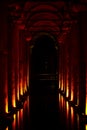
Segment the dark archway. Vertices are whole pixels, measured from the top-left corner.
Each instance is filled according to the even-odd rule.
[[[34,43],[33,41],[33,46],[31,56],[31,81],[30,81],[31,83],[32,89],[34,85],[38,83],[38,84],[34,89],[33,91],[37,91],[36,90],[41,92],[43,89],[44,84],[48,84],[48,83],[52,85],[52,83],[56,82],[58,85],[58,79],[57,75],[58,71],[58,49],[55,43],[55,40],[49,35],[40,35],[39,37],[35,38]],[[47,88],[46,90],[44,86],[44,91],[47,91]],[[57,85],[56,89],[58,87]],[[31,90],[31,87],[30,88]]]
[[[52,39],[48,36],[42,36],[38,38],[37,38],[35,42],[35,45],[32,51],[32,66],[33,74],[48,74],[46,73],[51,74],[55,74],[57,70],[57,53],[55,48],[53,39]]]

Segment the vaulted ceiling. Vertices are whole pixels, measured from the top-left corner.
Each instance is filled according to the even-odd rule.
[[[15,22],[20,26],[21,26],[24,31],[25,29],[25,34],[32,37],[33,36],[34,36],[38,33],[45,32],[43,33],[48,33],[55,36],[61,44],[66,36],[70,31],[72,27],[72,25],[76,23],[78,18],[78,12],[85,10],[87,10],[86,9],[85,5],[82,6],[78,4],[71,4],[67,2],[60,1],[58,2],[16,2],[9,4],[8,5],[8,16],[11,21],[15,23]]]

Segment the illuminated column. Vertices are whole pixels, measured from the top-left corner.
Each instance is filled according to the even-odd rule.
[[[86,60],[86,94],[85,107],[85,113],[87,116],[87,58],[84,60]],[[86,52],[87,48],[87,44],[85,44],[85,56],[87,57],[87,50]],[[87,129],[87,124],[86,127]]]
[[[63,83],[62,70],[62,64],[63,66],[62,61],[62,54],[63,56],[62,51],[62,46],[60,45],[59,58],[59,89],[62,90],[63,90]]]
[[[75,105],[79,105],[79,64],[80,66],[79,62],[80,64],[79,59],[80,59],[79,55],[80,57],[79,52],[80,54],[79,49],[80,49],[79,42],[79,29],[77,28],[79,28],[77,23],[75,23],[72,27],[70,35],[70,39],[71,43],[70,41],[71,45],[70,43],[71,47],[71,101],[73,101]]]
[[[14,34],[15,34],[13,38],[13,40],[15,55],[14,53],[15,57],[14,56],[15,60],[14,58],[15,61],[15,93],[16,97],[15,97],[18,102],[20,97],[19,96],[19,28],[16,22],[15,24],[14,27],[15,25],[14,30]]]
[[[27,59],[26,61],[27,52],[26,43],[24,41],[23,47],[24,45],[23,50],[24,48],[23,53],[23,62],[24,60],[23,65],[23,82],[24,94],[27,90]]]
[[[64,52],[63,57],[63,80],[64,92],[66,95],[67,87],[67,47],[65,43],[63,45],[63,54]]]
[[[69,59],[68,48],[67,46],[66,55],[66,97],[69,97]]]
[[[13,109],[12,108],[12,107],[16,107],[16,100],[15,85],[15,43],[13,41],[15,36],[14,31],[14,25],[10,20],[9,22],[9,26],[8,35],[9,33],[8,38],[8,92],[9,106],[9,110]]]
[[[20,36],[19,43],[19,83],[20,95],[23,95],[23,30],[20,30],[20,34],[19,38]]]
[[[24,78],[23,80],[24,74],[24,62],[23,64],[24,60],[23,62],[24,56],[23,52],[24,53],[23,51],[24,47],[23,49],[24,45],[23,47],[24,41],[24,30],[20,29],[19,36],[19,83],[20,95],[23,95],[24,89]]]
[[[29,46],[31,39],[31,37],[27,37],[25,38],[26,42],[26,47],[27,57],[26,61],[27,59],[27,67],[26,65],[27,69],[27,86],[29,90],[29,88],[30,82],[29,84],[30,78],[30,46]]]
[[[3,12],[1,13],[0,14],[0,116],[6,113],[8,113],[8,78],[7,80],[8,71],[7,67],[8,59],[6,58],[8,58],[7,54],[8,56],[7,43],[7,16],[6,18],[7,14],[7,7],[6,3],[2,2],[1,1],[0,8],[0,12]]]
[[[7,54],[6,50],[2,50],[4,51],[0,51],[0,87],[1,85],[0,90],[1,94],[0,95],[0,114],[8,113],[8,86],[7,73],[8,75],[7,68]]]
[[[29,90],[29,80],[30,78],[29,75],[30,77],[29,73],[30,69],[29,71],[30,65],[30,57],[29,46],[27,46],[27,86]]]
[[[63,63],[63,59],[64,61],[63,56],[64,56],[63,51],[63,45],[61,48],[61,90],[63,91],[64,84],[63,83],[63,65],[64,67]]]

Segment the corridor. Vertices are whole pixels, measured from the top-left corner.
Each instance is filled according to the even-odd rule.
[[[87,130],[87,0],[58,0],[52,1],[47,0],[45,1],[35,0],[9,0],[5,2],[3,0],[0,4],[0,130],[42,130],[46,129],[59,130]]]

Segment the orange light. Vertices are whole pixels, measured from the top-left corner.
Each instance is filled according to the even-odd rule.
[[[6,96],[5,101],[5,112],[8,113],[8,98]]]
[[[5,112],[8,113],[8,94],[7,90],[7,86],[6,84],[5,93]]]
[[[7,126],[5,130],[8,130],[8,128]]]
[[[73,90],[71,90],[71,101],[73,101]]]
[[[74,118],[74,111],[72,106],[71,109],[71,118],[73,124]]]
[[[5,87],[4,91],[5,95],[5,112],[8,113],[8,86],[7,75],[7,71],[6,72],[5,83]],[[7,66],[6,65],[6,70],[7,70]]]
[[[61,106],[63,110],[63,105],[64,101],[63,96],[61,96]]]
[[[87,124],[85,124],[85,130],[87,130]]]
[[[86,96],[85,107],[85,113],[87,116],[87,69],[86,71]]]
[[[79,90],[78,88],[77,95],[77,105],[79,105]],[[79,88],[79,85],[76,87]]]
[[[71,125],[74,130],[73,126],[74,128],[74,109],[75,108],[71,107]]]
[[[16,130],[16,114],[14,114],[13,117],[14,119],[12,123],[12,130]]]
[[[69,92],[68,85],[67,83],[66,95],[67,98],[69,96]]]
[[[86,100],[85,111],[86,116],[87,114],[87,94],[86,96]]]
[[[63,90],[63,80],[62,78],[61,85],[61,90]]]
[[[26,80],[24,83],[24,94],[27,90]]]
[[[17,100],[19,100],[19,83],[17,86]]]
[[[23,109],[21,109],[20,112],[20,118],[23,123]]]
[[[20,94],[23,95],[23,87],[22,89],[23,85],[23,84],[21,79],[20,86]]]
[[[69,114],[69,104],[70,103],[66,102],[66,116],[68,120]]]
[[[59,73],[59,90],[61,87],[61,77]]]
[[[77,126],[78,130],[79,130],[79,125],[80,127],[79,122],[79,114],[76,114],[77,120]]]
[[[74,90],[73,79],[71,81],[71,99],[69,100],[73,101],[74,95]]]
[[[69,87],[68,80],[67,78],[66,87],[66,97],[69,97]],[[68,76],[67,77],[68,79]]]
[[[69,97],[69,88],[68,75],[68,71],[67,69],[66,81],[66,97]]]
[[[16,100],[15,93],[15,89],[13,89],[12,96],[12,106],[15,107],[16,107]]]

